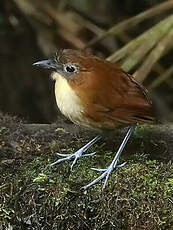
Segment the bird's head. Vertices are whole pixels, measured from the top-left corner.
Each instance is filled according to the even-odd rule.
[[[85,50],[82,51],[69,49],[65,49],[57,52],[54,57],[47,60],[39,61],[34,63],[33,65],[49,69],[53,71],[52,76],[52,78],[56,80],[57,77],[60,76],[64,78],[69,81],[71,80],[75,80],[84,74],[86,75],[90,74],[88,73],[92,74],[94,70],[93,66],[94,62],[98,62],[98,58],[93,55],[89,52]]]

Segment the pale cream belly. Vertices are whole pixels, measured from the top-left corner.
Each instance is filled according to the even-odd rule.
[[[67,80],[57,74],[55,74],[57,75],[52,77],[56,80],[55,85],[55,94],[57,105],[63,115],[65,116],[73,122],[77,124],[87,123],[84,118],[83,116],[84,112],[84,109],[81,102],[79,98],[68,84]]]
[[[62,114],[72,121],[73,123],[97,130],[100,129],[106,128],[111,129],[113,128],[111,124],[109,124],[109,122],[100,122],[93,119],[89,116],[87,118],[86,114],[85,109],[82,104],[79,97],[76,95],[74,91],[70,86],[65,78],[61,77],[58,73],[54,73],[53,78],[56,82],[55,83],[55,92],[56,102],[58,107]]]

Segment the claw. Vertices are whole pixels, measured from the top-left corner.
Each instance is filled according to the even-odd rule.
[[[98,182],[104,178],[105,178],[105,183],[104,181],[103,189],[104,189],[107,183],[109,177],[114,168],[113,167],[112,163],[107,169],[98,169],[93,168],[91,169],[95,169],[93,170],[103,172],[100,176],[87,185],[82,188],[85,190],[87,189]]]
[[[85,190],[89,188],[91,186],[95,184],[104,178],[106,174],[106,171],[97,178],[87,185],[83,187],[81,187]]]
[[[91,153],[82,155],[82,157],[85,157],[92,156],[96,154],[96,152]]]
[[[96,136],[93,140],[92,140],[88,143],[73,154],[66,154],[60,153],[56,153],[57,156],[64,157],[50,164],[50,166],[53,166],[62,162],[65,161],[69,160],[74,159],[72,164],[71,167],[71,171],[74,165],[75,165],[77,161],[80,157],[85,157],[92,156],[97,152],[93,152],[88,154],[82,154],[87,151],[87,149],[99,140],[101,139],[101,135]]]
[[[102,169],[92,168],[90,169],[98,172],[104,172],[108,169]],[[127,162],[125,162],[121,164],[116,166],[117,165],[113,166],[119,168],[124,166]]]
[[[95,184],[104,178],[105,178],[104,185],[103,184],[103,189],[104,189],[107,183],[109,177],[111,173],[114,169],[116,167],[122,167],[127,163],[125,162],[121,164],[116,166],[116,164],[113,165],[111,162],[111,164],[108,168],[104,169],[91,168],[92,170],[100,172],[103,172],[100,176],[87,185],[82,188],[85,190],[89,188],[89,187]]]
[[[77,160],[79,157],[75,157],[75,158],[72,164],[71,165],[71,172],[72,170],[74,165],[76,164]]]
[[[103,169],[91,168],[93,170],[99,172],[104,172],[108,169]]]
[[[121,164],[116,166],[115,167],[119,168],[125,166],[127,162],[125,162]]]
[[[103,188],[104,189],[106,185],[110,174],[112,170],[109,170],[107,174],[106,173],[106,178],[104,183]]]
[[[72,154],[68,154],[56,153],[57,156],[66,157],[70,156]]]
[[[60,159],[50,164],[51,167],[62,162],[64,158],[65,159],[64,157],[63,159]],[[66,161],[64,160],[64,161]]]
[[[125,165],[127,163],[125,162],[119,165],[117,165],[117,163],[122,152],[127,142],[130,137],[136,126],[134,124],[128,131],[126,135],[117,152],[117,153],[114,158],[112,162],[108,168],[104,169],[100,169],[92,168],[94,170],[99,172],[103,172],[100,176],[93,181],[87,185],[82,188],[85,190],[87,189],[98,182],[104,178],[105,178],[105,183],[104,181],[103,189],[104,189],[107,183],[109,177],[111,173],[114,169],[114,168],[119,167],[121,167]]]

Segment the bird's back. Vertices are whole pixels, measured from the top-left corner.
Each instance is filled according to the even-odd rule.
[[[130,75],[124,72],[119,66],[98,58],[92,57],[84,60],[88,64],[80,62],[85,66],[83,68],[88,70],[80,73],[80,79],[78,80],[69,82],[70,85],[74,90],[76,94],[80,98],[84,108],[85,113],[85,117],[89,119],[93,126],[97,126],[101,128],[113,128],[119,125],[125,124],[138,123],[150,123],[155,120],[155,116],[153,112],[153,107],[151,102],[148,96],[147,90]],[[88,67],[86,66],[92,66],[92,68]]]

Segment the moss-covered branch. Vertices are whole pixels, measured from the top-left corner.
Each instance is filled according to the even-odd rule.
[[[50,125],[46,124],[26,124],[7,119],[3,119],[0,124],[0,156],[1,160],[0,169],[0,229],[49,229],[53,230],[62,229],[86,230],[129,229],[135,230],[142,229],[170,229],[173,224],[173,204],[172,195],[173,177],[172,179],[173,168],[171,162],[165,161],[163,159],[171,159],[173,151],[173,125],[139,126],[127,145],[124,153],[133,153],[133,155],[125,154],[121,157],[121,162],[127,161],[128,163],[123,168],[117,168],[110,178],[106,188],[103,192],[101,183],[94,186],[87,192],[82,191],[80,188],[88,183],[99,175],[90,169],[92,167],[102,168],[110,164],[116,150],[124,135],[125,130],[121,131],[108,137],[105,145],[104,140],[99,142],[100,143],[89,150],[98,152],[94,157],[80,159],[71,173],[70,168],[70,162],[66,162],[53,168],[47,166],[56,159],[55,152],[70,153],[88,141],[95,133],[80,129],[73,125],[60,120],[55,124]],[[160,157],[162,160],[155,160]]]
[[[46,147],[45,148],[50,147],[53,142],[57,145],[59,150],[72,147],[76,148],[80,146],[78,142],[81,140],[85,143],[92,138],[96,134],[92,131],[85,130],[74,125],[70,123],[65,122],[60,119],[58,124],[34,124],[12,123],[1,123],[0,135],[1,147],[1,153],[0,151],[1,158],[5,156],[7,158],[13,157],[19,155],[27,153],[27,155],[32,154],[32,152],[24,148],[33,149],[32,143],[30,147],[29,144],[35,141],[39,146],[39,144]],[[164,125],[157,125],[147,126],[149,125],[138,126],[126,147],[124,151],[130,154],[143,152],[149,154],[152,158],[159,159],[157,158],[170,160],[173,159],[173,124],[166,124]],[[118,130],[107,135],[100,143],[106,142],[105,148],[112,151],[117,149],[125,134],[126,129]],[[41,151],[44,153],[44,147]],[[71,141],[73,143],[71,146]]]

